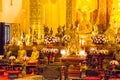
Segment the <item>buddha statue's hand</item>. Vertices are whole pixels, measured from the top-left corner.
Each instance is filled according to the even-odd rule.
[[[22,62],[18,59],[17,59],[13,62]]]

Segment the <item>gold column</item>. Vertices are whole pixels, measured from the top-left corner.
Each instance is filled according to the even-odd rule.
[[[77,4],[76,0],[73,0],[72,5],[72,21],[73,25],[75,25],[76,17],[77,9],[76,8],[76,4]]]
[[[30,0],[30,26],[32,30],[31,34],[34,36],[35,34],[38,38],[42,37],[40,36],[41,30],[41,22],[42,24],[41,20],[42,16],[41,18],[42,14],[41,16],[42,7],[41,4],[41,0]]]
[[[72,23],[72,0],[66,0],[66,27],[70,27],[70,26]]]
[[[30,15],[29,14],[29,6],[30,8],[29,4],[29,0],[23,1],[25,0],[22,0],[22,4],[21,13],[20,19],[21,17],[21,26],[23,26],[19,29],[26,33],[29,33],[29,29],[30,25],[29,20]],[[21,31],[20,30],[20,32],[21,32]]]

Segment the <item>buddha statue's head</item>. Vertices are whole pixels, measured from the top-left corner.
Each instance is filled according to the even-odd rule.
[[[23,45],[20,45],[19,48],[21,51],[23,49]]]
[[[33,51],[37,51],[37,47],[35,46],[32,47]]]

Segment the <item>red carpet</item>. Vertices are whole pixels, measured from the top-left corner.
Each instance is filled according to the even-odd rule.
[[[0,75],[0,80],[9,80],[7,76],[1,77]]]

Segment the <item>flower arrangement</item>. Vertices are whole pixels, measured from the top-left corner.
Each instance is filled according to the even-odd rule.
[[[61,41],[60,40],[58,37],[55,37],[51,35],[47,35],[46,37],[45,35],[44,42],[46,44],[53,44]]]
[[[97,49],[95,48],[90,48],[90,49],[89,53],[92,54],[97,54]]]
[[[109,64],[112,65],[119,65],[119,62],[116,60],[111,60]]]
[[[58,53],[59,50],[54,48],[48,49],[50,48],[44,48],[40,51],[43,53]]]
[[[108,38],[103,34],[97,34],[99,35],[94,35],[91,37],[94,44],[106,44],[108,42]]]

